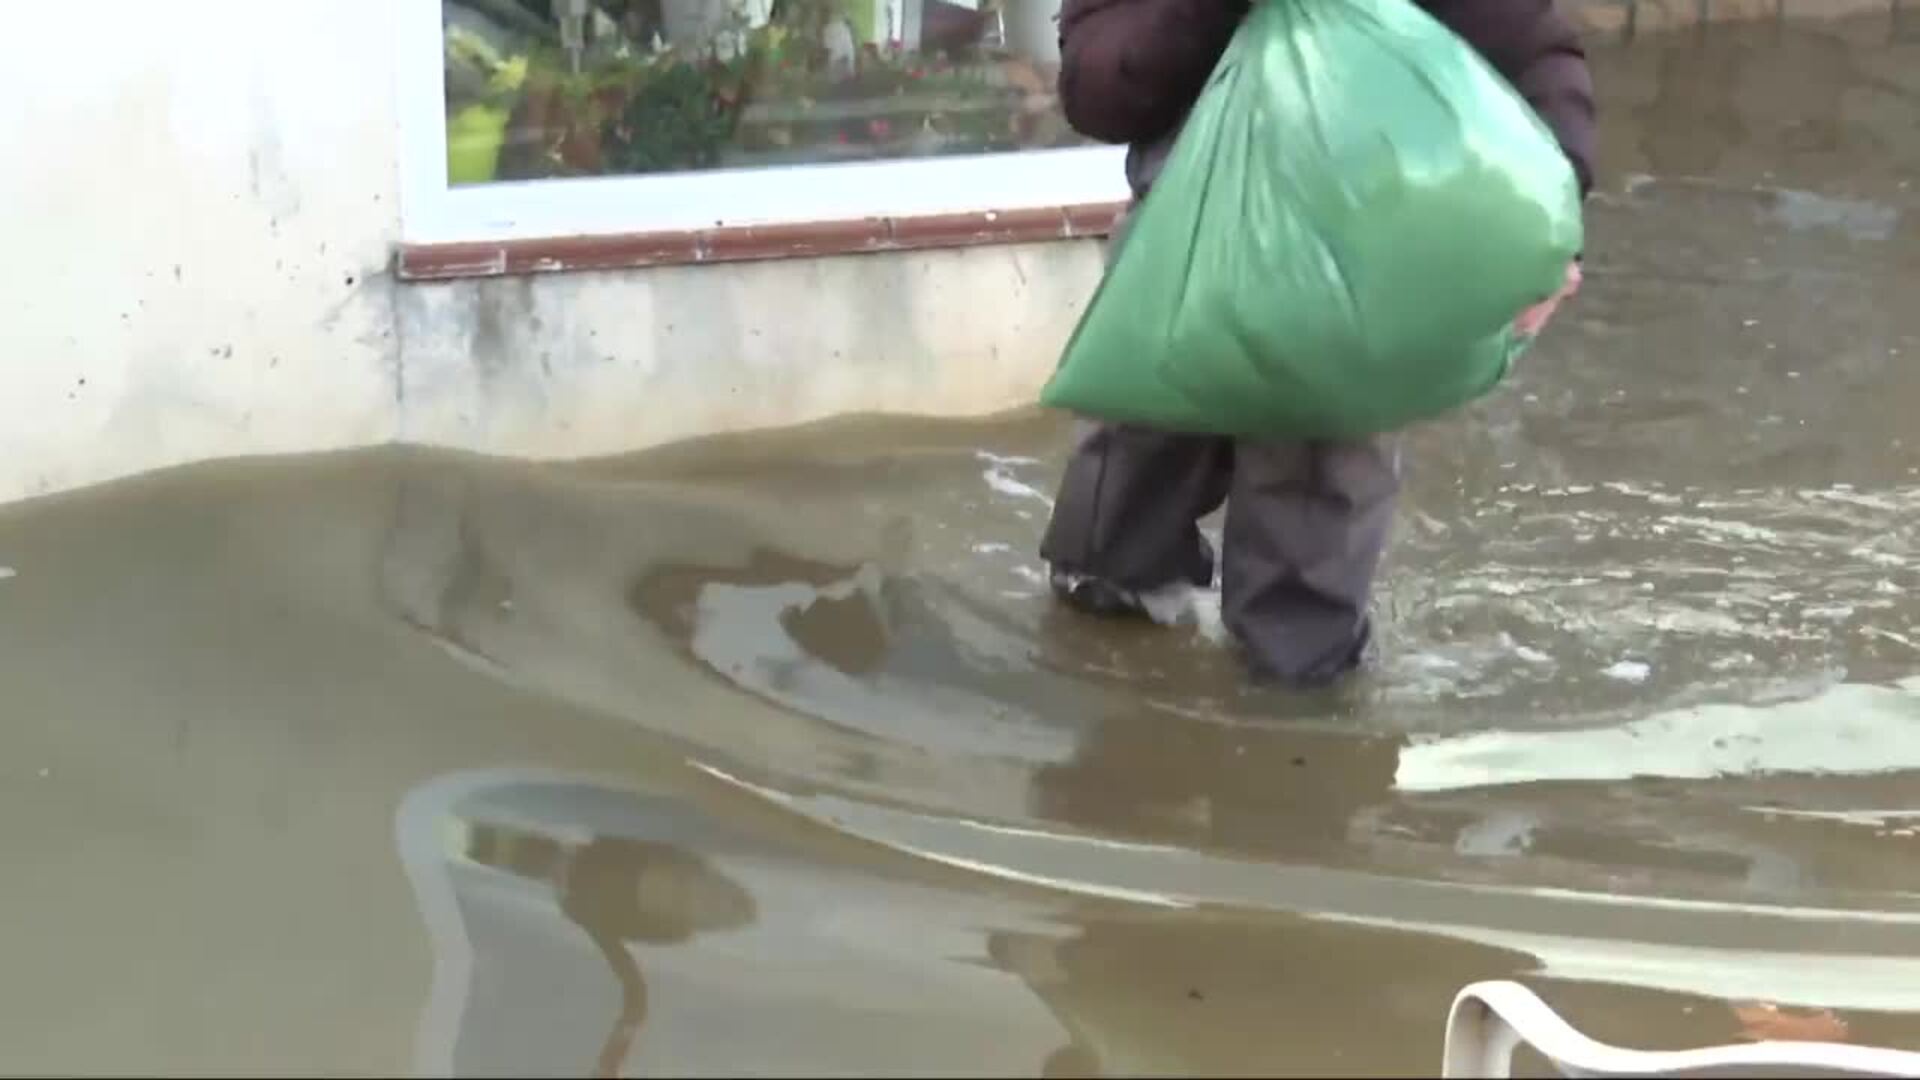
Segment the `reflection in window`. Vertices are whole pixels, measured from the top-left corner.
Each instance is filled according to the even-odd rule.
[[[546,178],[652,173],[993,152],[1074,145],[1079,141],[1060,116],[1053,89],[1057,66],[1056,22],[1059,0],[443,0],[449,176],[454,185]]]

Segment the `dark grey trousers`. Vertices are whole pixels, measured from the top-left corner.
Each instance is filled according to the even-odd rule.
[[[1375,576],[1389,536],[1400,479],[1398,437],[1386,436],[1354,442],[1270,442],[1165,433],[1133,425],[1081,424],[1040,553],[1056,569],[1098,578],[1128,590],[1146,590],[1211,577],[1212,563],[1197,521],[1226,504],[1220,573],[1223,619],[1260,673],[1291,683],[1313,685],[1335,680],[1359,665],[1370,637],[1369,603]]]
[[[1212,566],[1197,521],[1226,503],[1220,570],[1223,620],[1261,674],[1309,686],[1334,680],[1358,666],[1370,636],[1369,602],[1377,569],[1388,539],[1399,482],[1398,440],[1390,436],[1358,442],[1264,442],[1171,434],[1132,426],[1083,424],[1063,478],[1040,553],[1055,569],[1093,576],[1129,590],[1147,590],[1208,576]]]

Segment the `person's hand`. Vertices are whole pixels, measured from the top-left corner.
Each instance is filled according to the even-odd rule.
[[[1569,263],[1562,286],[1554,295],[1522,312],[1516,319],[1513,325],[1516,332],[1523,337],[1534,337],[1545,327],[1561,304],[1579,290],[1583,280],[1581,265],[1577,261]]]

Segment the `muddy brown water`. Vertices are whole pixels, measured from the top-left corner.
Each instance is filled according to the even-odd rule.
[[[1450,995],[1479,977],[1525,978],[1594,1035],[1654,1047],[1733,1039],[1739,1000],[1835,1011],[1857,1039],[1920,1048],[1920,335],[1919,54],[1878,19],[1645,41],[1602,53],[1614,174],[1593,213],[1590,289],[1501,394],[1413,437],[1411,489],[1383,592],[1381,665],[1338,693],[1294,698],[1245,688],[1203,595],[1176,629],[1091,624],[1048,605],[1032,554],[1067,431],[1038,413],[970,423],[867,419],[677,447],[623,461],[547,467],[407,449],[202,466],[0,509],[0,852],[0,1069],[11,1072],[614,1074],[1374,1074],[1433,1070]]]

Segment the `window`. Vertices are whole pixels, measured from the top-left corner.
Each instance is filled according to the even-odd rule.
[[[1116,149],[1086,145],[1065,123],[1054,94],[1058,0],[410,0],[413,43],[433,42],[438,58],[431,90],[411,57],[403,67],[402,103],[407,115],[408,240],[432,242],[842,220],[1066,205],[1114,200],[1124,195]]]

